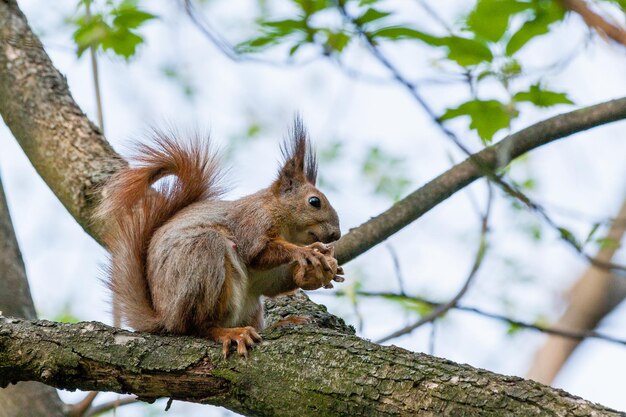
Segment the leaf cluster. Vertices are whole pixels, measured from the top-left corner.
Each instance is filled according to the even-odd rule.
[[[78,17],[71,20],[71,24],[76,27],[73,33],[73,39],[77,47],[77,53],[79,57],[88,49],[92,47],[105,51],[109,51],[128,60],[136,54],[138,46],[144,43],[144,37],[139,33],[139,29],[147,22],[157,18],[157,16],[140,8],[136,0],[123,0],[115,2],[111,0],[107,0],[104,4],[102,10],[91,12],[92,0],[80,0],[78,10]]]

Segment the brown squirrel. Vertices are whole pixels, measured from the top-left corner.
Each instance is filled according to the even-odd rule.
[[[222,342],[224,356],[228,355],[231,343],[236,341],[238,354],[247,357],[247,348],[262,340],[257,331],[263,328],[262,295],[271,297],[298,289],[332,288],[331,281],[343,282],[342,271],[333,255],[333,248],[325,244],[340,238],[338,216],[323,193],[316,188],[317,162],[302,122],[298,117],[282,148],[284,162],[275,181],[268,187],[248,196],[232,201],[219,200],[224,190],[218,185],[222,175],[216,154],[211,152],[208,142],[197,139],[185,143],[170,135],[155,132],[153,144],[137,146],[137,155],[128,166],[115,173],[105,186],[103,199],[97,209],[96,218],[110,224],[103,238],[111,256],[107,282],[113,294],[113,310],[118,312],[128,325],[138,331],[194,335]]]

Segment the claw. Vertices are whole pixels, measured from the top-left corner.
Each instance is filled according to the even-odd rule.
[[[248,357],[248,348],[252,347],[263,340],[253,327],[247,326],[248,327],[228,328],[214,328],[210,330],[207,336],[214,340],[222,343],[222,354],[225,360],[228,358],[230,351],[230,347],[233,342],[236,342],[237,346],[237,353],[243,357]]]
[[[337,275],[332,279],[336,282],[340,283],[345,281],[345,278],[341,276]]]
[[[229,355],[230,346],[231,340],[229,339],[224,339],[222,343],[222,354],[224,359],[227,359]]]

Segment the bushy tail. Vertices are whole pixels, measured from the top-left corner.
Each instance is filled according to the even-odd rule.
[[[108,227],[103,240],[111,255],[108,284],[113,294],[114,321],[119,325],[120,314],[131,327],[140,331],[157,332],[161,330],[160,323],[153,306],[149,284],[146,274],[147,255],[150,241],[155,231],[180,210],[196,201],[219,198],[223,191],[219,184],[221,177],[217,155],[211,151],[208,141],[198,138],[184,143],[167,134],[156,131],[151,144],[139,144],[129,166],[120,170],[104,185],[103,198],[94,215]]]

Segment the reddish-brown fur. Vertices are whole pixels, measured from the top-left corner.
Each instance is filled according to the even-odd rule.
[[[317,164],[301,122],[297,119],[289,139],[283,146],[285,161],[276,180],[269,187],[249,196],[233,201],[221,201],[220,174],[216,158],[206,143],[197,139],[186,143],[157,132],[153,144],[140,146],[130,166],[115,174],[107,185],[96,216],[110,224],[104,240],[111,253],[110,278],[108,282],[113,294],[114,307],[132,328],[142,331],[200,335],[224,342],[225,348],[234,340],[240,354],[259,339],[256,333],[262,326],[261,295],[272,296],[302,287],[308,289],[331,285],[331,280],[342,281],[336,274],[342,272],[328,247],[318,241],[329,242],[339,237],[339,226],[336,213],[326,198],[315,186]],[[311,203],[312,196],[318,199],[320,208]]]

